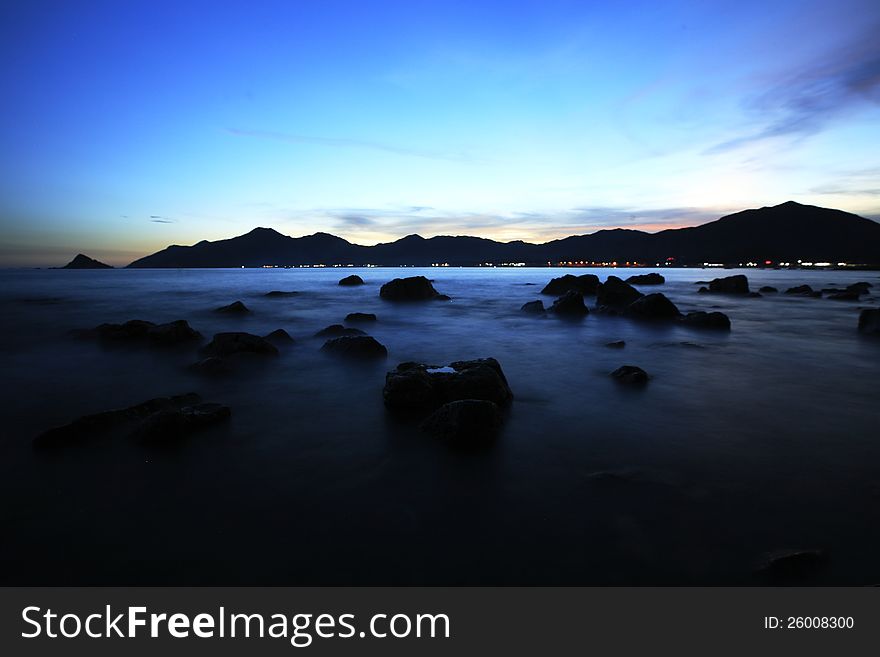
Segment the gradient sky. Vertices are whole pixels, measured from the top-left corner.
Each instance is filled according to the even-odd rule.
[[[366,245],[407,235],[465,234],[536,241],[617,226],[656,229],[704,222],[734,210],[796,200],[880,218],[880,4],[876,0],[683,2],[483,2],[347,2],[291,0],[280,2],[65,2],[5,2],[0,9],[0,76],[4,97],[0,130],[0,266],[63,264],[79,251],[117,265],[169,245],[230,237],[264,225],[295,236],[324,230]]]

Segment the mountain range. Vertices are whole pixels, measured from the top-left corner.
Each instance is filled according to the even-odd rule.
[[[410,235],[392,242],[368,246],[354,244],[334,235],[319,233],[297,238],[286,236],[270,228],[257,228],[246,234],[226,240],[200,242],[191,246],[174,245],[127,265],[133,268],[203,268],[350,264],[407,265],[425,266],[435,263],[447,263],[452,266],[511,263],[541,264],[565,262],[634,262],[645,263],[672,262],[679,264],[721,263],[822,261],[880,265],[880,223],[851,213],[788,201],[779,205],[741,211],[699,226],[665,230],[655,233],[623,229],[613,229],[536,244],[521,241],[503,242],[469,236],[439,236],[427,239],[417,235]]]

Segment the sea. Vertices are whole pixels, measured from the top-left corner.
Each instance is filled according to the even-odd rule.
[[[538,298],[548,280],[566,273],[625,276],[654,270],[436,267],[183,270],[0,270],[0,347],[2,382],[0,460],[3,584],[444,585],[745,585],[758,583],[761,564],[782,550],[822,550],[828,562],[809,579],[810,584],[880,584],[880,340],[857,332],[859,309],[880,306],[878,271],[662,269],[667,282],[641,291],[665,293],[683,312],[719,310],[732,320],[730,333],[690,329],[673,323],[643,323],[593,312],[579,321],[523,314],[519,307]],[[515,395],[497,440],[478,450],[457,450],[386,410],[381,396],[386,372],[405,360],[437,365],[480,357],[497,358]],[[83,415],[189,391],[232,408],[229,422],[159,449],[119,435],[52,450],[34,450],[34,436]],[[227,378],[200,378],[186,368],[198,359],[197,347],[167,350],[113,346],[71,337],[71,330],[133,319],[165,322],[184,318],[207,338],[226,330],[264,335],[281,327],[295,339],[277,358],[248,364]],[[348,363],[321,351],[316,332],[354,312],[376,313],[378,322],[362,327],[388,348],[387,360]],[[451,302],[393,303],[379,299],[379,286],[395,277],[426,275]],[[698,281],[745,273],[752,289],[772,285],[781,291],[756,298],[698,294]],[[782,294],[788,286],[843,287],[858,280],[873,283],[871,293],[856,303]],[[608,373],[622,365],[638,365],[652,377],[638,390],[618,384]],[[238,299],[253,312],[239,318],[214,311]],[[366,281],[362,287],[339,287],[339,278],[356,273]],[[272,290],[297,291],[292,297],[265,297]],[[605,346],[624,339],[623,350]]]

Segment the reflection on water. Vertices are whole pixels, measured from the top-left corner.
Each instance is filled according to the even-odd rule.
[[[721,273],[707,270],[666,270],[667,285],[642,289],[665,292],[683,311],[717,309],[729,314],[734,330],[725,335],[592,314],[580,322],[568,322],[519,313],[559,269],[359,269],[368,285],[342,288],[336,282],[351,270],[0,271],[0,345],[4,380],[2,476],[7,534],[0,557],[24,564],[3,583],[548,583],[750,583],[750,569],[763,552],[780,548],[829,548],[832,563],[820,582],[873,583],[879,580],[880,445],[878,441],[880,344],[855,332],[859,307],[880,305],[875,297],[858,303],[775,295],[755,299],[700,295],[694,282]],[[420,433],[414,425],[385,413],[381,392],[385,372],[403,360],[437,364],[488,356],[498,358],[516,396],[497,444],[482,452],[456,453]],[[80,415],[188,390],[233,407],[230,425],[192,437],[175,449],[157,451],[117,438],[47,455],[33,453],[29,442],[36,433]],[[160,352],[137,348],[111,348],[67,338],[66,331],[134,318],[163,322],[183,318],[208,338],[218,331],[241,330],[262,335],[281,327],[298,341],[269,363],[250,363],[230,379],[204,380],[186,372],[196,350]],[[376,313],[378,321],[362,328],[389,348],[388,362],[348,364],[322,354],[316,332],[354,312]],[[748,271],[752,287],[809,284],[818,289],[866,279],[880,293],[876,272]],[[398,306],[378,299],[378,286],[396,276],[426,274],[452,301]],[[607,373],[624,363],[641,366],[654,378],[638,391],[615,385]],[[212,312],[239,299],[254,312],[239,318]],[[270,290],[297,290],[298,296],[265,297]],[[625,339],[622,351],[604,345]]]

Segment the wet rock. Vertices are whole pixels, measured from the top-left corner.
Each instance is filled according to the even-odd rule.
[[[587,274],[576,276],[571,274],[567,274],[561,277],[554,278],[542,289],[541,293],[551,295],[560,296],[570,291],[578,292],[583,295],[588,295],[595,294],[600,282],[598,276],[591,274]]]
[[[493,357],[466,361],[455,361],[445,368],[410,362],[402,363],[386,375],[383,397],[387,407],[398,410],[415,410],[436,408],[448,402],[470,399],[490,401],[501,406],[508,404],[514,397],[499,363]]]
[[[244,332],[224,332],[215,334],[211,342],[202,349],[203,353],[209,356],[225,357],[241,353],[250,353],[274,356],[279,354],[277,347],[264,338]]]
[[[431,283],[425,276],[415,276],[406,278],[397,278],[381,286],[380,291],[380,297],[387,300],[394,301],[418,301],[434,299],[440,296]]]
[[[681,314],[678,308],[666,296],[661,293],[654,293],[642,297],[636,300],[624,309],[624,315],[633,319],[646,320],[670,320],[677,319]]]
[[[533,314],[541,314],[545,313],[545,309],[542,300],[535,300],[537,301],[528,302],[521,306],[521,311],[526,313]]]
[[[801,285],[786,289],[785,294],[789,295],[793,295],[810,296],[814,294],[814,290],[808,285]]]
[[[780,550],[766,555],[755,572],[757,576],[768,583],[781,584],[802,582],[813,578],[826,568],[830,560],[830,556],[825,550],[817,549],[807,550]]]
[[[364,359],[383,358],[387,357],[387,348],[372,337],[365,335],[346,335],[328,340],[320,350],[349,358]]]
[[[606,343],[605,347],[620,349],[625,347],[626,346],[626,342],[622,340],[618,340],[620,341],[615,341],[607,343]]]
[[[349,313],[345,318],[345,322],[373,322],[377,321],[377,316],[372,313],[365,313],[355,312],[353,313]]]
[[[749,292],[747,296],[750,298],[761,298],[763,295],[761,293],[752,291],[753,292]]]
[[[221,377],[230,374],[232,370],[223,358],[212,356],[203,359],[189,366],[188,369],[195,374],[208,377]]]
[[[286,291],[272,290],[274,291],[267,292],[264,296],[271,298],[280,298],[294,296],[300,294],[296,291]]]
[[[433,300],[442,301],[452,301],[451,297],[445,294],[439,294],[433,298],[435,299]]]
[[[597,288],[597,306],[612,309],[621,309],[629,305],[644,295],[633,287],[616,276],[610,276]]]
[[[589,311],[585,304],[581,293],[573,291],[569,291],[555,300],[549,311],[556,314],[569,317],[581,317],[587,315]]]
[[[648,374],[642,369],[636,366],[624,365],[611,372],[610,376],[615,379],[618,383],[630,385],[643,385],[647,383],[649,379]]]
[[[156,325],[148,329],[147,334],[147,338],[154,344],[166,346],[176,345],[200,340],[202,336],[199,332],[191,328],[186,320],[177,320],[168,323]]]
[[[283,329],[276,329],[263,337],[267,340],[276,344],[289,344],[294,343],[294,339],[290,336],[288,332]]]
[[[772,286],[762,286],[759,290],[760,293],[764,294],[777,293],[778,289]]]
[[[364,281],[360,276],[356,275],[351,275],[341,279],[338,283],[338,285],[343,286],[353,286],[364,285]]]
[[[353,336],[366,335],[366,333],[360,329],[347,327],[340,324],[333,324],[315,333],[315,337],[334,337]]]
[[[836,291],[830,294],[827,298],[832,300],[849,301],[858,301],[860,297],[860,293],[855,291],[846,290],[842,291]]]
[[[626,282],[632,285],[659,285],[665,283],[665,278],[658,273],[647,273],[649,274],[634,275],[627,278],[625,282]]]
[[[34,446],[38,448],[59,447],[79,443],[111,430],[142,419],[162,410],[184,407],[200,403],[201,399],[195,392],[182,395],[156,398],[125,408],[105,411],[80,417],[72,422],[46,431],[35,439]]]
[[[700,294],[709,294],[710,292],[709,288],[705,287],[700,287],[697,292]]]
[[[225,421],[231,417],[231,411],[229,407],[221,404],[213,403],[200,403],[194,405],[177,408],[168,408],[160,410],[148,416],[136,427],[134,434],[138,439],[155,443],[177,440],[195,432]]]
[[[846,291],[853,292],[860,294],[868,294],[873,285],[868,282],[859,282],[848,285],[846,288]]]
[[[121,324],[104,323],[93,329],[72,331],[74,336],[86,338],[95,338],[108,342],[133,343],[141,342],[148,343],[154,346],[173,346],[201,340],[202,336],[199,332],[191,328],[186,320],[178,320],[159,325],[143,320],[131,320]]]
[[[720,312],[711,312],[697,311],[689,313],[681,320],[684,325],[694,328],[704,329],[723,330],[728,331],[732,328],[728,316]]]
[[[709,291],[714,293],[735,294],[747,294],[750,292],[747,276],[740,274],[732,276],[713,279],[709,284]]]
[[[251,312],[241,301],[236,301],[228,305],[216,309],[215,312],[227,314],[240,315],[247,314]]]
[[[428,417],[421,425],[422,430],[458,446],[470,446],[484,444],[492,441],[497,435],[502,425],[502,415],[499,406],[491,401],[469,399],[450,402],[443,405]]]
[[[875,309],[865,309],[861,311],[858,323],[858,330],[863,333],[876,335],[880,334],[880,308]]]

